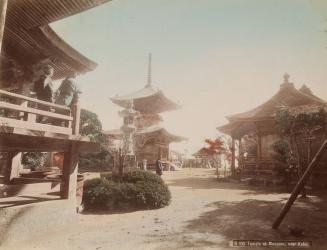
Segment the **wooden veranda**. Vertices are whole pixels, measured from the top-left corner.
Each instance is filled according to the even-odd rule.
[[[7,152],[8,157],[5,168],[0,180],[2,184],[10,185],[25,184],[43,182],[51,182],[55,181],[45,178],[24,178],[19,176],[19,163],[21,159],[20,152],[63,152],[64,156],[64,160],[61,180],[57,180],[60,184],[60,197],[64,199],[74,199],[76,196],[76,187],[79,152],[96,152],[100,149],[98,144],[90,141],[88,137],[79,135],[79,131],[80,109],[78,103],[73,104],[71,108],[38,100],[33,98],[0,90],[0,109],[5,116],[0,117],[0,152]]]

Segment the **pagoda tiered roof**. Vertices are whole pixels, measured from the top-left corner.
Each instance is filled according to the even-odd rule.
[[[139,90],[126,95],[118,96],[110,98],[112,102],[124,108],[128,107],[128,103],[133,99],[134,109],[140,112],[147,113],[159,113],[174,110],[180,108],[180,106],[169,99],[164,95],[162,91],[152,85],[148,85],[143,88]]]
[[[166,138],[169,143],[174,142],[179,142],[187,140],[186,138],[169,133],[166,129],[160,126],[151,126],[136,131],[135,135],[138,136],[146,135],[147,137],[156,136],[156,137],[161,136],[165,138]],[[110,130],[102,132],[110,138],[120,140],[123,138],[123,134],[122,130],[118,129],[113,129],[115,130]]]

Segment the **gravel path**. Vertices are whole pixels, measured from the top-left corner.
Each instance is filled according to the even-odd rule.
[[[164,172],[163,177],[170,187],[173,196],[171,205],[163,209],[125,213],[107,214],[103,213],[93,214],[80,214],[77,224],[58,229],[52,233],[47,232],[47,237],[42,237],[43,240],[34,240],[9,249],[25,249],[68,250],[83,249],[87,250],[128,249],[138,250],[181,249],[231,249],[228,243],[233,239],[262,240],[286,240],[299,239],[289,233],[287,225],[304,227],[303,240],[313,240],[314,249],[327,249],[327,232],[326,203],[316,196],[311,196],[305,200],[298,200],[279,230],[275,231],[271,229],[271,225],[289,194],[275,190],[267,190],[263,191],[262,187],[250,187],[244,184],[218,182],[214,177],[214,170],[202,169],[183,169],[182,171],[170,172]]]

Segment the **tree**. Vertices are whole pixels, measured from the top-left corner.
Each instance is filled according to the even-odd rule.
[[[302,175],[306,168],[312,160],[312,141],[317,138],[317,136],[326,136],[327,112],[326,107],[322,106],[311,106],[307,105],[305,106],[299,107],[291,109],[283,108],[278,111],[275,116],[276,122],[279,128],[282,138],[286,138],[289,143],[291,152],[294,153],[297,162],[298,170],[298,174]],[[304,192],[305,195],[305,189]]]
[[[198,151],[197,155],[206,160],[210,163],[210,162],[214,164],[216,166],[217,170],[217,175],[218,173],[218,168],[220,167],[221,163],[221,155],[227,151],[226,149],[224,140],[220,137],[218,138],[213,140],[211,139],[205,139],[205,144],[206,142],[207,146],[202,148]]]
[[[304,164],[308,164],[311,160],[312,155],[311,150],[311,143],[314,138],[316,133],[321,130],[326,128],[327,120],[327,113],[325,107],[311,107],[309,106],[304,109],[295,109],[291,110],[287,108],[283,108],[279,110],[276,114],[275,119],[280,131],[281,137],[286,137],[289,141],[291,150],[296,153],[299,160],[302,168]],[[300,149],[304,144],[306,148],[306,154],[301,153]]]
[[[82,171],[94,169],[102,170],[107,168],[113,164],[113,158],[109,152],[109,148],[110,144],[106,137],[102,131],[102,125],[96,114],[92,112],[85,109],[81,109],[80,128],[80,134],[90,137],[91,140],[100,143],[100,153],[81,153],[79,166]]]

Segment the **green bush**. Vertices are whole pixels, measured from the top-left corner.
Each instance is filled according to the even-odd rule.
[[[135,183],[136,189],[138,193],[137,205],[140,207],[149,209],[156,208],[161,208],[166,206],[169,205],[171,198],[171,194],[166,184],[160,184],[156,182],[149,182],[139,181]]]
[[[32,170],[33,171],[42,169],[43,166],[45,161],[46,161],[46,153],[38,152],[26,152],[28,153],[24,153],[22,157],[22,163],[25,168],[28,168]]]
[[[137,170],[133,170],[135,171],[131,171],[124,176],[123,179],[124,182],[135,183],[140,182],[138,181],[147,182],[151,182],[162,184],[164,184],[164,182],[161,177],[151,172],[147,171]]]
[[[282,139],[275,142],[271,145],[271,149],[272,148],[274,153],[272,154],[272,158],[280,162],[281,163],[286,164],[289,156],[290,150],[289,143],[285,140]]]
[[[86,209],[122,210],[151,209],[160,208],[169,205],[171,198],[171,194],[167,186],[160,177],[150,172],[142,171],[132,171],[125,176],[122,181],[118,181],[109,176],[94,179],[86,181],[84,187],[83,201]]]
[[[111,199],[112,195],[112,186],[110,182],[108,180],[100,178],[94,178],[96,179],[86,180],[84,184],[83,195],[83,201],[86,208],[104,208],[108,206],[107,202]]]

